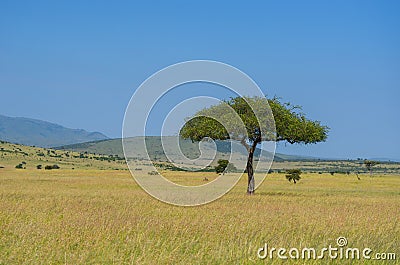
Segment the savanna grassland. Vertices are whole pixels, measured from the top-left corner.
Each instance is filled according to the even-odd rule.
[[[25,156],[26,169],[15,169],[14,164],[20,163],[21,157],[0,160],[0,192],[0,264],[278,264],[283,263],[278,258],[259,260],[256,251],[266,243],[271,247],[297,248],[312,247],[319,249],[331,245],[336,247],[336,240],[340,235],[347,238],[349,247],[372,248],[373,254],[379,252],[396,253],[397,260],[387,262],[394,264],[400,260],[400,175],[376,174],[372,177],[365,174],[359,175],[360,180],[353,174],[305,173],[298,184],[289,183],[283,174],[275,173],[269,174],[254,196],[246,196],[246,179],[242,178],[232,191],[217,201],[198,207],[176,207],[161,202],[151,197],[139,187],[120,161],[112,161],[91,158],[73,158],[70,153],[70,161],[58,161],[61,168],[56,170],[37,170],[35,164],[53,164],[59,157],[31,161],[31,156]],[[212,172],[188,173],[168,171],[165,176],[179,183],[202,184],[205,176],[211,180],[217,175]],[[289,264],[375,263],[367,260],[332,260],[327,258],[323,260],[290,260]],[[39,151],[33,148],[35,155]]]

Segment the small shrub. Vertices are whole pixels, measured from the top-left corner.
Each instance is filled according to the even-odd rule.
[[[60,167],[56,164],[52,165],[47,165],[45,166],[45,170],[59,169]]]
[[[17,169],[23,169],[24,168],[22,163],[19,164],[14,167]]]
[[[221,159],[219,160],[218,161],[218,165],[214,167],[215,170],[217,174],[219,174],[225,172],[232,172],[237,170],[235,166],[227,160]]]
[[[42,165],[37,165],[36,168],[38,169],[42,169]]]
[[[293,183],[295,184],[301,179],[300,174],[301,176],[302,172],[300,169],[290,169],[286,171],[286,177],[290,183],[293,179]]]

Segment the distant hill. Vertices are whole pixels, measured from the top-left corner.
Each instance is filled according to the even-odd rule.
[[[108,137],[101,133],[97,132],[90,132],[80,129],[70,129],[56,124],[35,119],[16,117],[9,117],[0,115],[0,140],[8,142],[21,144],[30,146],[47,147],[52,147],[71,144],[108,139]]]
[[[0,172],[5,169],[17,169],[16,166],[19,165],[18,170],[23,169],[32,169],[36,170],[40,168],[44,170],[46,166],[58,165],[61,170],[70,169],[93,169],[116,170],[127,170],[125,159],[121,158],[111,157],[107,155],[82,154],[77,152],[57,150],[46,148],[28,146],[10,143],[0,140]],[[39,164],[41,167],[37,168]]]
[[[68,145],[57,147],[55,149],[63,150],[67,150],[79,152],[85,152],[98,154],[111,155],[117,155],[120,157],[124,156],[121,139],[108,139],[106,140],[94,141],[83,143]],[[146,142],[148,147],[150,157],[152,158],[156,157],[158,159],[164,160],[165,158],[163,151],[161,142],[160,137],[154,136],[147,136]],[[181,142],[182,152],[189,157],[197,157],[199,153],[197,146],[197,143],[193,143],[189,140],[183,140],[182,138]],[[275,153],[274,161],[278,162],[285,161],[304,161],[317,160],[313,158]],[[222,141],[216,141],[217,147],[218,150],[224,153],[230,152],[230,147],[229,143]],[[255,156],[259,155],[260,149],[256,149]],[[140,139],[138,136],[136,139]],[[135,139],[131,139],[134,141]]]

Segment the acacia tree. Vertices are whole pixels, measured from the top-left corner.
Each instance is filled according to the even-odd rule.
[[[380,163],[378,161],[368,160],[364,160],[364,164],[368,170],[370,174],[370,178],[372,175],[372,168]]]
[[[216,140],[225,140],[230,139],[240,141],[246,149],[248,153],[246,168],[248,176],[248,181],[247,194],[253,194],[255,189],[253,162],[254,153],[258,145],[263,141],[285,141],[291,144],[299,143],[308,144],[325,141],[327,137],[328,127],[321,125],[319,121],[313,121],[306,118],[304,114],[299,111],[301,108],[288,103],[281,103],[278,98],[269,99],[261,97],[236,97],[205,109],[201,110],[192,117],[188,118],[185,124],[180,131],[180,136],[193,141],[200,141],[206,137]],[[237,119],[233,119],[232,115],[228,113],[227,106],[234,110],[239,117],[244,126],[240,127],[237,123]],[[230,124],[228,130],[222,124]],[[275,124],[275,130],[271,130],[271,124]],[[218,117],[218,120],[213,117]]]
[[[286,171],[286,177],[289,182],[291,182],[293,179],[293,183],[296,184],[301,178],[302,171],[299,169],[290,169]]]

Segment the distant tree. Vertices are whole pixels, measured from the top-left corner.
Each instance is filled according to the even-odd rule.
[[[19,164],[14,167],[17,169],[23,169],[24,168],[22,163]]]
[[[241,142],[248,152],[246,170],[248,177],[247,194],[253,194],[255,189],[255,182],[253,164],[253,158],[258,144],[260,144],[264,141],[285,141],[291,144],[299,143],[310,144],[325,141],[327,137],[328,127],[321,125],[319,121],[313,121],[306,118],[305,115],[298,111],[299,107],[286,103],[281,103],[278,98],[269,99],[261,97],[236,97],[217,105],[206,108],[200,111],[186,121],[179,134],[184,138],[189,138],[193,141],[200,141],[206,137],[216,140],[222,140],[233,139]],[[237,126],[236,122],[232,115],[227,112],[227,106],[235,111],[244,123],[245,131],[243,131],[243,127]],[[224,124],[228,124],[232,130],[228,132],[221,123],[211,117],[218,116]],[[271,133],[270,129],[272,115],[273,117],[276,131]],[[252,107],[256,109],[257,113],[263,113],[262,117],[256,117]]]
[[[380,163],[378,161],[368,160],[364,160],[364,164],[370,173],[370,176],[372,176],[372,168]]]
[[[299,169],[290,169],[286,171],[286,177],[289,182],[293,180],[294,184],[296,184],[301,178],[302,171]]]
[[[42,165],[37,165],[36,168],[38,169],[42,169]]]
[[[218,165],[214,167],[217,174],[219,174],[225,172],[231,172],[236,170],[236,168],[231,162],[230,164],[228,160],[221,159],[219,160],[218,161]]]

